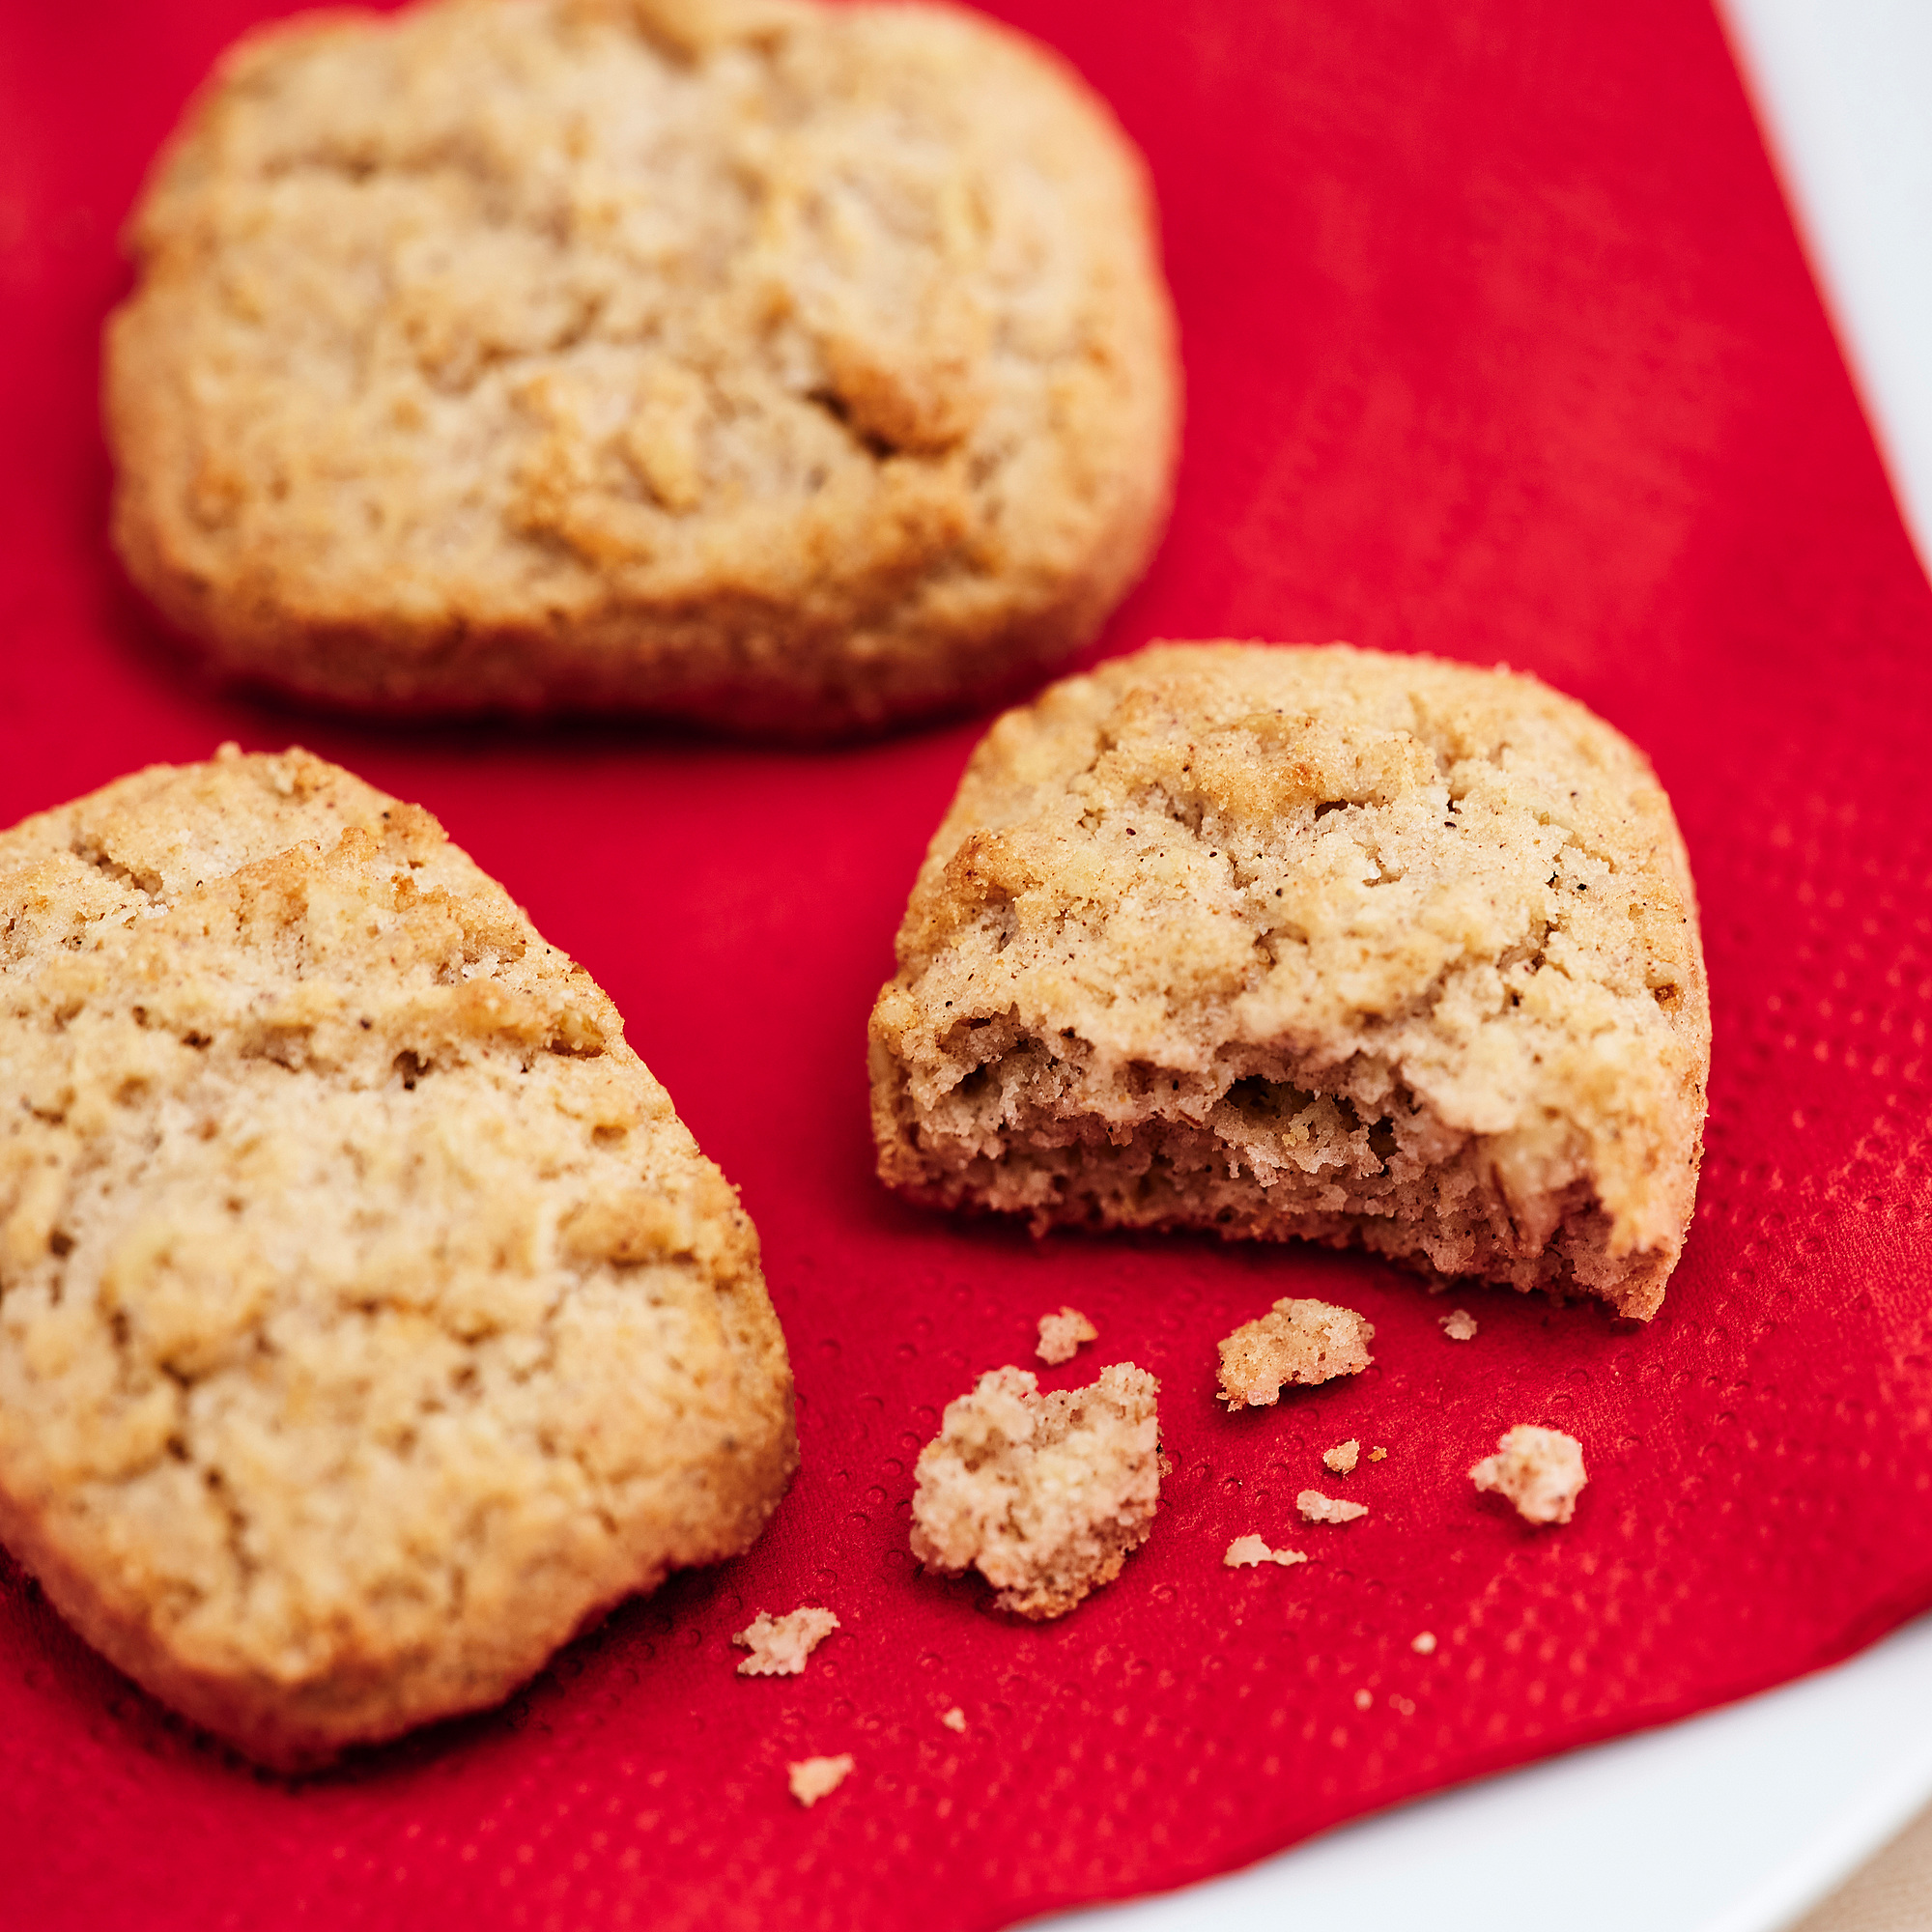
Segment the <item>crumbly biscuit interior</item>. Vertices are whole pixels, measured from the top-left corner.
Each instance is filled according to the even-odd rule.
[[[1524,677],[1351,650],[1227,646],[1159,647],[1065,683],[997,724],[978,752],[918,880],[873,1023],[874,1113],[883,1178],[925,1199],[1027,1212],[1037,1225],[1169,1226],[1356,1242],[1442,1272],[1600,1294],[1630,1314],[1651,1314],[1678,1254],[1693,1197],[1708,1062],[1709,1015],[1688,864],[1666,799],[1640,755],[1599,720]]]

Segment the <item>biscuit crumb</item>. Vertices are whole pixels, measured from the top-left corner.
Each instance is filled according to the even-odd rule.
[[[946,1727],[955,1732],[964,1733],[968,1726],[966,1718],[962,1708],[955,1705],[941,1715],[940,1720]]]
[[[762,1610],[746,1629],[733,1634],[732,1642],[753,1653],[737,1664],[739,1674],[763,1676],[801,1673],[809,1657],[824,1638],[841,1626],[837,1615],[819,1606],[802,1606],[777,1619]]]
[[[1366,1345],[1376,1331],[1357,1312],[1313,1299],[1283,1298],[1266,1315],[1238,1327],[1219,1344],[1221,1397],[1231,1413],[1245,1406],[1274,1406],[1281,1388],[1291,1383],[1313,1384],[1364,1370],[1374,1361]]]
[[[1304,1490],[1296,1497],[1296,1505],[1303,1519],[1311,1522],[1348,1522],[1369,1514],[1367,1506],[1356,1502],[1326,1497],[1315,1490]]]
[[[834,1756],[812,1757],[787,1765],[790,1793],[802,1806],[810,1808],[838,1788],[855,1769],[855,1759],[849,1752]]]
[[[1533,1425],[1518,1425],[1499,1438],[1498,1453],[1483,1460],[1470,1469],[1471,1480],[1479,1490],[1505,1495],[1524,1520],[1536,1524],[1562,1523],[1572,1520],[1577,1497],[1587,1481],[1579,1442],[1563,1432]]]
[[[1416,1635],[1411,1642],[1411,1650],[1419,1655],[1427,1656],[1433,1654],[1437,1647],[1437,1639],[1432,1632],[1424,1631]]]
[[[1119,1574],[1126,1556],[1146,1540],[1157,1508],[1161,1466],[1155,1401],[1159,1385],[1153,1377],[1127,1361],[1109,1366],[1088,1386],[1039,1396],[1036,1375],[1009,1365],[987,1373],[971,1392],[948,1404],[940,1433],[919,1454],[911,1537],[912,1551],[929,1569],[952,1576],[975,1566],[997,1590],[998,1606],[1034,1620],[1060,1616]]]
[[[1377,1463],[1386,1459],[1388,1452],[1384,1446],[1375,1446],[1369,1451],[1368,1460],[1373,1463]]]
[[[1399,1694],[1392,1693],[1388,1700],[1391,1707],[1404,1717],[1410,1717],[1414,1715],[1416,1707],[1412,1700]]]
[[[1097,1340],[1097,1328],[1083,1313],[1064,1305],[1059,1311],[1038,1318],[1037,1357],[1045,1363],[1057,1365],[1072,1359],[1081,1345]]]
[[[1352,1473],[1357,1465],[1360,1450],[1359,1439],[1351,1438],[1330,1448],[1323,1453],[1322,1460],[1326,1467],[1333,1473],[1344,1475]]]
[[[1479,1323],[1465,1309],[1458,1308],[1445,1317],[1438,1318],[1438,1324],[1442,1329],[1447,1339],[1460,1342],[1472,1340],[1479,1332]]]
[[[1262,1536],[1250,1534],[1234,1539],[1228,1547],[1223,1560],[1226,1567],[1251,1567],[1269,1562],[1285,1567],[1307,1562],[1309,1557],[1303,1552],[1288,1548],[1272,1549]]]
[[[1354,1693],[1353,1700],[1355,1707],[1358,1711],[1367,1711],[1372,1707],[1374,1700],[1373,1693],[1366,1689],[1359,1689]]]

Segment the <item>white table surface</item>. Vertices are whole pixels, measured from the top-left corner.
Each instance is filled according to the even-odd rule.
[[[1839,1667],[1713,1714],[1524,1769],[1346,1827],[1241,1873],[1161,1897],[1036,1922],[1042,1932],[1783,1932],[1932,1801],[1932,1617]],[[1932,566],[1932,0],[1722,0],[1719,8],[1920,559]]]

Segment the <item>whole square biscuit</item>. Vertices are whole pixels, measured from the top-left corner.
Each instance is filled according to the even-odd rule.
[[[882,1178],[921,1201],[1024,1212],[1037,1226],[1183,1228],[1358,1245],[1435,1271],[1598,1296],[1641,1319],[1658,1308],[1692,1212],[1711,1044],[1706,985],[1689,865],[1667,800],[1640,753],[1585,709],[1524,676],[1348,647],[1161,645],[1062,683],[999,721],[977,751],[918,878],[871,1024],[872,1110]]]
[[[421,811],[304,753],[244,757],[230,749],[206,765],[150,769],[0,834],[0,1057],[11,1090],[0,1122],[0,1535],[87,1639],[156,1694],[264,1763],[290,1769],[502,1697],[603,1609],[681,1567],[737,1554],[759,1533],[796,1463],[790,1372],[749,1220],[627,1042],[611,1004]]]
[[[1084,642],[1141,570],[1166,518],[1179,385],[1145,168],[1107,110],[1059,59],[1010,30],[952,7],[779,0],[432,0],[392,14],[335,11],[263,29],[229,53],[162,155],[128,230],[138,283],[106,332],[106,417],[117,465],[114,539],[134,580],[218,668],[319,700],[401,712],[633,710],[802,736],[874,726],[1009,684]]]

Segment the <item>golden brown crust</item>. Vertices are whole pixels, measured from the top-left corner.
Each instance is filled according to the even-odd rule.
[[[249,35],[224,60],[159,160],[128,233],[140,282],[107,329],[104,412],[119,465],[114,537],[135,582],[223,668],[318,698],[401,711],[625,707],[795,734],[870,726],[999,687],[1084,642],[1142,567],[1165,517],[1179,408],[1172,327],[1143,167],[1106,110],[1060,61],[1009,31],[950,7],[441,0],[392,15],[320,14]]]
[[[758,1534],[795,1463],[789,1371],[749,1220],[625,1041],[612,1005],[423,813],[302,753],[244,757],[230,751],[206,765],[151,769],[0,835],[0,1049],[22,1101],[0,1123],[0,1533],[87,1639],[157,1695],[262,1762],[289,1769],[501,1697],[588,1620],[675,1567],[732,1555]]]
[[[872,1020],[873,1114],[882,1178],[921,1200],[1028,1212],[1037,1224],[1213,1228],[1227,1235],[1353,1242],[1444,1272],[1590,1293],[1646,1319],[1659,1305],[1693,1208],[1711,1040],[1706,984],[1689,867],[1667,801],[1640,753],[1583,708],[1521,675],[1335,647],[1160,646],[1061,684],[999,721],[977,751],[921,872]]]

